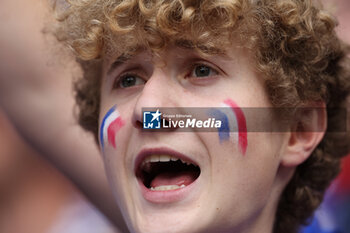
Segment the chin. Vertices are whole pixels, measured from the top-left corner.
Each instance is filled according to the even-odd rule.
[[[156,214],[156,216],[150,215],[152,216],[143,216],[139,221],[135,222],[135,229],[131,232],[140,233],[193,233],[206,232],[199,229],[201,228],[204,229],[201,225],[203,223],[198,215],[193,217],[192,214],[181,213],[183,214],[172,215],[172,214],[168,215],[164,215],[160,216]]]

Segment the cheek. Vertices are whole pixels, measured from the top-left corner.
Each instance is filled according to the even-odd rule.
[[[116,135],[121,128],[125,125],[125,123],[120,114],[116,106],[113,106],[106,114],[103,119],[101,124],[100,131],[100,143],[102,151],[103,151],[106,145],[110,146],[116,149],[117,147],[116,139]]]
[[[231,209],[239,209],[239,215],[244,215],[248,216],[252,213],[260,209],[268,202],[270,195],[273,190],[279,163],[277,154],[279,150],[278,141],[269,140],[267,133],[249,133],[249,141],[251,145],[245,156],[237,156],[233,153],[229,153],[228,147],[224,146],[216,148],[215,154],[217,157],[213,163],[213,173],[212,182],[215,187],[216,192],[220,192],[220,198],[218,205],[222,206],[224,213],[228,215],[235,215]]]

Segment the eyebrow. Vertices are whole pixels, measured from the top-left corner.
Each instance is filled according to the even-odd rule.
[[[137,46],[130,50],[133,52],[128,52],[124,53],[117,58],[111,65],[107,72],[107,74],[109,74],[116,69],[130,60],[136,56],[141,52],[146,50],[145,47],[139,46]],[[187,50],[195,51],[195,47],[191,41],[183,40],[179,40],[175,42],[175,45],[180,48]],[[203,51],[213,55],[216,54],[226,54],[219,49],[220,48],[213,47],[199,46],[198,48]]]
[[[126,52],[119,56],[111,65],[107,72],[107,74],[109,74],[120,66],[124,64],[128,61],[132,59],[132,58],[136,56],[140,53],[146,50],[145,49],[145,48],[141,46],[137,46],[130,49],[128,50],[131,52]]]
[[[203,52],[208,54],[211,55],[220,55],[225,54],[224,50],[220,49],[219,47],[202,45],[198,45],[194,44],[191,40],[176,40],[175,43],[176,46],[183,49],[189,50],[196,51],[196,48]]]
[[[120,56],[113,62],[108,70],[107,74],[110,74],[113,70],[117,69],[117,68],[131,59],[131,58],[135,56],[136,55],[127,54],[123,54]]]

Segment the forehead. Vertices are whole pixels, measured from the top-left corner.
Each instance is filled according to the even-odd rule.
[[[226,37],[222,37],[222,41],[226,40],[225,46],[220,46],[219,43],[197,44],[197,42],[189,40],[185,40],[177,38],[173,38],[166,41],[161,44],[163,45],[158,47],[150,46],[146,41],[146,44],[136,41],[133,43],[130,42],[123,47],[115,46],[115,43],[118,43],[117,37],[114,41],[110,41],[106,43],[105,54],[105,58],[109,59],[119,57],[127,59],[135,55],[145,51],[148,51],[153,54],[158,56],[165,51],[169,51],[170,49],[177,48],[187,52],[195,52],[205,56],[206,55],[224,55],[230,47],[238,43],[232,39],[231,42],[228,42]],[[132,34],[129,35],[132,36]]]
[[[244,47],[239,45],[235,42],[230,42],[231,46],[226,46],[225,49],[218,46],[212,45],[211,46],[199,45],[194,44],[194,42],[186,40],[179,40],[162,47],[164,48],[158,49],[150,48],[143,45],[137,44],[128,47],[123,50],[119,51],[114,51],[114,53],[109,53],[103,58],[105,66],[108,70],[113,69],[125,63],[142,59],[145,61],[150,62],[160,61],[166,63],[169,58],[177,59],[193,57],[194,58],[199,57],[204,58],[215,57],[224,59],[231,60],[235,58],[237,53],[242,53]]]
[[[108,73],[112,71],[118,67],[126,63],[137,63],[141,62],[148,63],[155,63],[163,65],[167,65],[169,63],[177,61],[178,64],[180,60],[185,60],[208,59],[214,59],[222,63],[233,62],[237,60],[237,57],[245,56],[247,53],[241,47],[233,45],[225,50],[221,49],[217,47],[209,47],[211,48],[203,47],[199,48],[199,47],[192,46],[188,43],[184,44],[182,43],[178,43],[174,45],[170,45],[166,47],[161,50],[152,50],[139,45],[133,47],[121,53],[118,53],[105,59],[104,63]]]

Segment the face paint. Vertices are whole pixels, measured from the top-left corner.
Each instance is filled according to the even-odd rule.
[[[215,109],[209,114],[217,119],[221,120],[222,124],[218,131],[219,138],[220,142],[231,140],[237,144],[238,144],[242,154],[245,154],[248,142],[247,141],[247,135],[246,120],[243,112],[233,100],[228,99],[224,101],[223,107],[229,107],[231,111],[227,112],[223,112],[219,110]],[[238,136],[237,133],[235,133],[238,132]]]
[[[229,99],[228,99],[224,101],[224,105],[231,108],[235,116],[237,127],[238,125],[238,131],[237,129],[238,135],[238,143],[240,147],[241,151],[243,155],[246,153],[247,145],[248,145],[247,136],[247,132],[246,119],[242,110],[233,100]]]
[[[221,121],[221,126],[218,130],[219,137],[220,143],[224,141],[230,140],[230,137],[234,138],[233,141],[237,141],[238,142],[235,138],[238,138],[231,132],[237,132],[238,129],[237,128],[236,119],[232,111],[230,115],[228,112],[228,114],[224,112],[217,109],[214,109],[210,111],[209,115]]]
[[[100,130],[100,138],[101,148],[104,149],[105,143],[106,142],[107,142],[115,148],[116,148],[115,137],[116,134],[124,124],[125,124],[120,115],[116,107],[117,106],[113,106],[106,114],[104,118],[103,119]]]

